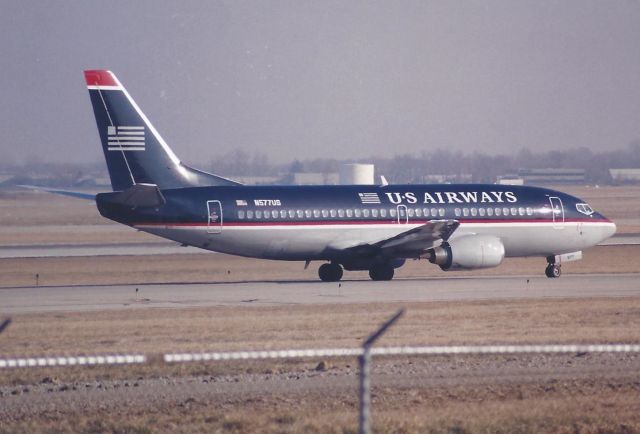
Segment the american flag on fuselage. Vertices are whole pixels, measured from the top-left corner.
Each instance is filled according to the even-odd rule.
[[[381,202],[379,197],[377,193],[359,193],[359,196],[362,204],[380,204]]]

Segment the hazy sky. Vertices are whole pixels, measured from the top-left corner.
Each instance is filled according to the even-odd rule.
[[[0,149],[4,160],[96,161],[102,157],[96,128],[81,70],[91,68],[112,69],[180,158],[197,166],[235,149],[265,152],[272,162],[319,157],[353,158],[447,148],[467,151],[510,152],[524,147],[534,150],[584,146],[594,149],[616,149],[640,138],[640,1],[539,1],[312,1],[58,1],[0,0],[0,44],[2,89],[0,107]]]

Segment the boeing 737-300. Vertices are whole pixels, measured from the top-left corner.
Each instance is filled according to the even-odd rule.
[[[582,200],[562,192],[529,186],[508,186],[487,184],[414,185],[246,186],[225,178],[189,167],[180,161],[113,73],[105,70],[89,70],[84,73],[113,190],[93,197],[102,216],[137,229],[187,245],[213,251],[256,258],[305,262],[322,261],[318,274],[322,281],[340,281],[344,270],[367,270],[372,280],[390,280],[407,259],[426,259],[443,270],[476,269],[498,266],[505,257],[540,257],[546,259],[546,276],[560,277],[562,262],[581,258],[582,250],[594,246],[614,234],[617,226]]]

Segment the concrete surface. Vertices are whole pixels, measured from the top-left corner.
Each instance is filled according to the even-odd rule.
[[[558,279],[535,276],[463,277],[408,279],[399,279],[388,282],[380,282],[347,280],[339,283],[327,283],[312,281],[212,283],[45,287],[25,287],[0,289],[0,315],[33,312],[62,311],[91,311],[111,309],[171,308],[233,305],[335,304],[379,302],[415,302],[473,300],[608,297],[640,297],[640,273],[629,274],[607,274],[565,275]]]

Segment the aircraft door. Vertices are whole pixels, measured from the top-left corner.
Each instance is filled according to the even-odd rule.
[[[223,218],[221,202],[218,200],[208,200],[207,203],[207,232],[211,234],[217,234],[221,233],[223,224]]]
[[[548,197],[551,205],[552,217],[554,224],[554,228],[562,228],[565,220],[565,216],[562,201],[559,197]]]
[[[408,214],[407,207],[404,205],[398,205],[397,208],[397,218],[398,224],[407,224],[408,222]]]

